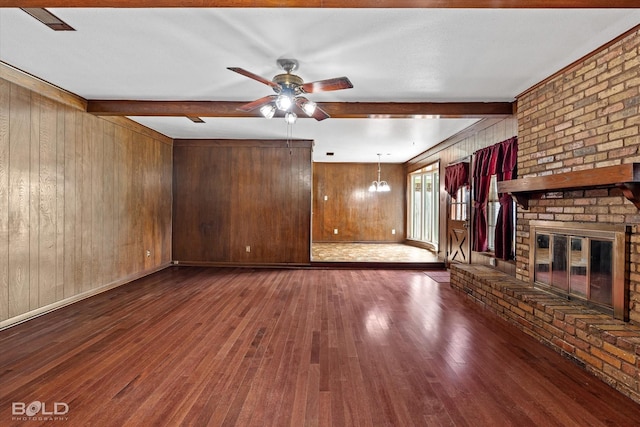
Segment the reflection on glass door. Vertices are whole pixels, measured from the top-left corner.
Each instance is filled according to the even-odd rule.
[[[536,241],[534,260],[534,279],[536,283],[542,284],[557,292],[594,302],[607,307],[612,306],[613,282],[613,241],[601,238],[569,235],[557,233],[536,233],[535,237]]]
[[[422,189],[422,174],[413,174],[410,176],[411,182],[411,187],[412,191],[411,196],[411,203],[412,221],[409,233],[409,237],[419,240],[422,235],[422,226],[423,222],[422,218],[423,214]]]

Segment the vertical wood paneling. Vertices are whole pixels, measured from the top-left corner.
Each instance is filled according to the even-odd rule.
[[[206,147],[174,147],[174,183],[173,232],[174,258],[194,261],[221,260],[226,261],[231,259],[229,242],[231,234],[231,191],[239,182],[230,180],[231,170],[238,165],[236,159],[231,157],[231,147],[219,147],[214,150]],[[189,242],[199,242],[187,249],[181,246]]]
[[[257,242],[252,241],[252,226],[256,221],[246,221],[247,217],[260,218],[260,222],[265,219],[252,209],[255,209],[255,201],[253,191],[253,177],[254,171],[250,165],[261,165],[258,158],[254,158],[255,151],[250,149],[244,150],[232,150],[232,170],[240,172],[233,180],[230,175],[224,180],[232,183],[231,194],[235,195],[231,198],[230,211],[239,214],[242,212],[241,216],[231,215],[230,228],[234,233],[233,237],[230,234],[230,240],[233,240],[239,244],[232,244],[230,242],[220,242],[229,246],[230,254],[230,258],[224,261],[239,260],[247,262],[251,255],[245,251],[247,245],[251,246],[254,252],[258,251],[256,244]],[[265,223],[264,226],[268,228],[270,224]],[[178,236],[174,236],[174,240]]]
[[[8,269],[9,249],[9,157],[10,153],[9,148],[9,139],[10,85],[7,81],[0,79],[0,322],[9,318],[9,273]]]
[[[71,297],[79,292],[77,285],[77,277],[76,266],[80,263],[76,263],[77,248],[76,241],[77,230],[76,199],[77,184],[76,175],[76,156],[77,129],[76,110],[66,107],[64,111],[64,218],[64,248],[63,252],[64,256],[64,271],[63,298]]]
[[[93,287],[92,264],[92,197],[91,193],[93,176],[91,165],[92,157],[91,153],[92,149],[92,133],[91,124],[93,117],[87,116],[82,116],[82,151],[80,177],[80,197],[79,202],[81,213],[81,221],[79,225],[81,233],[81,252],[80,263],[82,267],[81,272],[80,281],[83,291],[88,291]]]
[[[353,242],[399,242],[405,239],[404,229],[406,208],[405,203],[406,181],[402,164],[381,164],[381,179],[388,182],[392,190],[387,193],[370,193],[368,189],[372,181],[377,179],[378,163],[314,163],[313,186],[313,241],[320,242],[334,241]],[[392,229],[396,229],[396,235],[392,234]],[[338,234],[334,234],[334,229],[338,229]],[[328,200],[323,200],[326,195]]]
[[[104,226],[103,222],[104,218],[103,212],[106,205],[103,197],[104,187],[104,174],[103,125],[104,121],[94,117],[90,117],[91,121],[91,133],[90,146],[91,158],[90,162],[91,166],[91,197],[90,201],[91,207],[91,241],[90,258],[86,260],[91,266],[91,289],[97,287],[100,283],[104,283],[104,279],[102,275],[103,252]]]
[[[141,138],[141,156],[144,160],[140,162],[141,170],[141,177],[139,182],[141,182],[140,192],[142,204],[141,209],[143,216],[148,220],[140,222],[142,240],[141,241],[140,256],[143,262],[144,268],[149,268],[153,262],[153,251],[154,253],[153,243],[156,239],[156,234],[155,230],[156,224],[154,212],[155,212],[155,201],[153,197],[154,193],[153,189],[155,182],[153,171],[154,156],[154,152],[145,148],[151,144],[150,138]],[[146,255],[149,250],[149,256]]]
[[[39,147],[39,168],[32,171],[32,178],[36,172],[39,180],[35,187],[38,191],[38,213],[39,233],[36,237],[39,244],[37,256],[38,260],[38,272],[43,272],[38,279],[38,300],[37,307],[53,303],[56,299],[55,290],[56,282],[57,235],[56,212],[57,180],[56,176],[57,160],[56,144],[57,130],[57,109],[55,104],[45,98],[41,98],[39,104],[39,136],[32,142]],[[32,236],[36,233],[31,232]]]
[[[9,202],[9,245],[10,249],[8,259],[9,281],[9,305],[8,310],[10,318],[30,310],[30,272],[29,268],[30,254],[29,250],[30,236],[29,229],[30,165],[31,105],[30,92],[16,85],[10,84],[10,109],[9,113],[10,123],[10,159]]]
[[[105,121],[104,126],[103,151],[104,166],[103,175],[103,208],[101,209],[103,213],[103,258],[101,263],[103,282],[108,283],[115,279],[114,245],[114,211],[115,207],[114,192],[114,168],[108,164],[114,159],[114,147],[115,125]]]
[[[134,217],[131,225],[132,229],[131,251],[130,255],[133,261],[132,267],[135,271],[144,269],[143,242],[143,219],[145,219],[145,207],[143,191],[144,186],[143,179],[143,152],[144,136],[137,134],[133,134],[131,148],[132,152],[133,172],[131,183],[132,187],[132,191],[130,195],[132,199],[130,204],[131,208],[130,212],[136,212],[139,214]]]
[[[173,259],[183,262],[258,264],[291,263],[308,263],[310,259],[311,142],[294,142],[290,149],[284,141],[178,141],[174,147],[174,180]]]
[[[172,164],[173,166],[173,146],[166,144],[160,144],[159,147],[161,154],[160,162],[161,174],[161,180],[160,184],[161,188],[160,197],[162,201],[160,205],[158,215],[161,219],[160,238],[157,245],[159,247],[160,259],[157,261],[161,263],[173,259],[172,252],[172,219],[173,187]],[[169,188],[169,192],[164,190]]]
[[[171,259],[171,141],[127,121],[119,122],[98,118],[52,100],[12,82],[0,78],[0,327],[60,301],[144,274],[169,263]],[[145,261],[142,246],[148,246],[154,254]]]
[[[75,231],[75,264],[74,268],[75,284],[75,290],[74,295],[85,291],[84,274],[86,266],[83,262],[84,257],[83,244],[85,240],[85,234],[83,230],[84,223],[83,214],[85,214],[82,201],[86,199],[86,188],[88,179],[85,178],[87,171],[87,167],[85,163],[85,134],[84,115],[76,112],[75,123],[75,174],[74,179],[76,192],[75,199],[75,214],[76,216],[74,225]]]
[[[126,276],[131,273],[129,269],[130,262],[127,258],[131,248],[131,242],[132,236],[128,233],[131,229],[131,218],[128,212],[131,212],[131,190],[132,186],[131,181],[132,177],[133,161],[131,146],[131,132],[119,126],[115,131],[114,163],[115,179],[115,192],[116,196],[114,201],[115,213],[116,240],[120,243],[121,249],[116,256],[116,271],[118,276]]]
[[[36,309],[39,305],[39,257],[40,253],[39,238],[40,234],[39,223],[40,216],[39,213],[40,198],[39,189],[39,177],[40,155],[39,139],[40,135],[40,116],[42,97],[36,93],[31,93],[30,113],[31,117],[30,123],[31,129],[29,142],[30,152],[29,157],[30,161],[29,168],[29,229],[28,233],[29,239],[29,306],[31,310]]]
[[[292,168],[291,181],[290,188],[297,192],[297,196],[293,199],[289,199],[289,209],[292,211],[297,209],[300,215],[293,215],[292,214],[289,235],[297,230],[306,229],[311,233],[312,199],[312,169],[310,172],[309,155],[306,150],[296,150],[293,157],[295,162]],[[311,237],[305,239],[286,239],[290,247],[291,254],[298,254],[305,259],[310,259],[311,255]]]
[[[154,196],[157,185],[157,174],[155,170],[157,150],[145,150],[146,155],[145,168],[145,180],[146,186],[144,189],[144,198],[147,205],[145,209],[151,221],[146,221],[144,224],[145,231],[143,234],[143,250],[149,250],[148,258],[145,252],[145,268],[149,268],[154,262],[156,252],[154,242],[156,242],[158,237],[158,222],[155,213],[158,208],[158,201]],[[152,141],[148,137],[147,144],[151,145]]]
[[[206,164],[201,164],[196,179],[209,183],[200,194],[204,203],[199,205],[198,215],[205,220],[199,223],[199,227],[193,229],[192,237],[196,239],[200,232],[204,235],[206,240],[200,251],[201,256],[200,260],[228,260],[232,259],[230,242],[231,238],[232,223],[234,210],[231,204],[234,199],[232,190],[239,192],[242,187],[242,175],[235,180],[230,179],[233,170],[242,166],[238,160],[238,156],[233,156],[233,149],[229,147],[225,147],[215,150],[205,150],[208,154],[202,157],[215,162],[213,168],[209,168]],[[182,192],[184,196],[189,196],[189,189],[185,188]],[[188,163],[183,165],[183,172],[187,172]],[[228,182],[228,188],[217,183]],[[175,220],[174,227],[178,224],[179,220]],[[202,152],[203,148],[198,148],[198,152]],[[209,205],[212,211],[208,214]],[[238,198],[243,197],[239,193]]]
[[[56,190],[55,200],[56,244],[56,251],[55,256],[56,262],[55,273],[55,302],[64,299],[64,261],[65,257],[64,248],[64,238],[65,224],[64,220],[65,206],[65,168],[65,112],[66,108],[60,104],[57,109],[56,120],[56,166],[55,170]]]

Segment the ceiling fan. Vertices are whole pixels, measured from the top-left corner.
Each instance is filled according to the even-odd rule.
[[[271,87],[277,95],[269,95],[240,106],[238,110],[248,112],[259,108],[262,115],[267,118],[272,118],[278,110],[284,112],[286,121],[291,124],[295,122],[297,115],[292,109],[296,106],[308,116],[320,121],[330,117],[327,113],[302,94],[306,94],[352,88],[352,84],[347,77],[341,77],[306,83],[298,76],[291,73],[298,68],[298,61],[294,59],[277,59],[277,65],[286,72],[276,75],[272,81],[238,67],[227,67],[232,71],[253,79]]]

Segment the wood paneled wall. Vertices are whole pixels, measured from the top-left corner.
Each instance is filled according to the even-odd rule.
[[[381,164],[381,179],[388,182],[392,190],[387,193],[370,193],[368,189],[372,181],[377,179],[378,163],[314,163],[313,172],[314,193],[313,200],[313,231],[312,236],[314,242],[401,242],[405,239],[406,181],[403,166],[399,164]],[[334,234],[334,229],[338,229],[338,234]],[[394,228],[397,234],[391,234]]]
[[[310,260],[311,182],[311,141],[293,141],[288,145],[286,141],[194,140],[176,140],[174,146],[173,252],[175,260],[181,263],[210,264],[230,263],[235,264],[308,264]]]
[[[437,147],[424,153],[406,164],[409,173],[436,161],[440,161],[440,232],[439,255],[444,257],[446,249],[445,241],[448,210],[447,212],[448,195],[444,189],[444,172],[447,165],[470,157],[475,151],[492,145],[517,135],[518,127],[517,119],[513,117],[504,119],[487,119],[480,122],[447,141],[445,141]],[[489,263],[489,259],[478,254],[472,254],[472,263]],[[502,269],[510,268],[504,265]]]
[[[171,141],[125,119],[102,119],[23,87],[29,78],[22,76],[18,82],[0,78],[0,328],[44,311],[156,270],[171,261]]]

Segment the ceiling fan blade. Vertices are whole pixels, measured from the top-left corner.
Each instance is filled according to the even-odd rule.
[[[311,117],[312,117],[318,121],[321,121],[330,117],[328,113],[327,113],[319,107],[316,106],[316,108],[314,112]]]
[[[339,77],[336,78],[312,82],[306,83],[301,86],[302,90],[306,93],[315,93],[319,92],[340,90],[354,87],[347,77]]]
[[[277,96],[275,95],[269,95],[243,105],[237,108],[237,110],[248,112],[261,107],[271,102],[277,98]]]
[[[270,86],[274,88],[279,88],[278,84],[274,82],[255,74],[241,68],[235,67],[228,67],[226,68],[230,70],[250,78],[260,82],[266,85]]]

